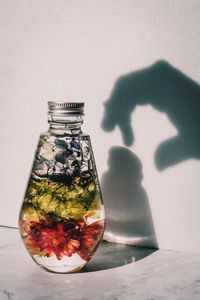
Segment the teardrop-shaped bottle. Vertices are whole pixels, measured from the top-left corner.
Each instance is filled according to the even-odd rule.
[[[65,273],[79,271],[91,259],[101,240],[103,235],[105,224],[103,203],[92,149],[89,135],[82,133],[81,126],[83,119],[83,114],[84,103],[77,103],[49,102],[48,122],[50,123],[50,127],[48,131],[40,136],[32,170],[20,213],[19,226],[22,239],[30,255],[37,264],[49,271],[59,273]]]

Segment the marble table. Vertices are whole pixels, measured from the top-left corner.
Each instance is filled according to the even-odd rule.
[[[22,243],[17,229],[6,228],[2,226],[0,229],[0,300],[55,300],[59,299],[72,300],[134,300],[161,300],[170,299],[200,300],[200,255],[196,254],[162,250],[148,249],[103,242],[93,258],[82,272],[71,274],[55,274],[47,272],[39,268],[32,260],[27,253]]]

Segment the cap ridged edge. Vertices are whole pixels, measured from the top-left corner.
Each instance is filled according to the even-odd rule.
[[[84,115],[84,102],[57,102],[49,101],[48,104],[48,109],[49,107],[48,114],[51,115]]]

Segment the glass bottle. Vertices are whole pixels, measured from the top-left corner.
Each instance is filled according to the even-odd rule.
[[[40,266],[49,271],[59,273],[65,273],[79,271],[90,260],[98,246],[102,238],[105,226],[104,215],[104,210],[100,188],[93,154],[89,135],[82,133],[81,126],[83,122],[84,108],[84,103],[77,103],[49,102],[48,120],[50,127],[46,133],[40,135],[39,141],[30,177],[20,213],[19,222],[19,226],[22,239],[29,253],[35,262]]]

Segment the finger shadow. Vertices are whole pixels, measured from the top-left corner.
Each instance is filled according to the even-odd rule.
[[[125,145],[130,146],[134,140],[131,124],[131,115],[137,105],[145,105],[149,104],[157,110],[165,113],[172,124],[176,127],[178,134],[171,139],[161,142],[155,153],[155,164],[158,170],[162,170],[186,160],[193,158],[200,159],[200,124],[199,120],[200,112],[200,88],[199,84],[174,67],[166,61],[159,61],[151,66],[138,71],[133,72],[123,76],[118,79],[108,100],[105,104],[105,112],[102,124],[102,128],[106,131],[112,130],[115,126],[119,126],[122,134]]]
[[[115,146],[111,148],[109,152],[108,165],[108,170],[102,175],[101,186],[104,199],[106,218],[106,229],[104,238],[108,241],[125,244],[157,248],[157,242],[153,223],[152,216],[147,194],[141,183],[143,178],[142,171],[142,165],[138,157],[130,150],[124,147]]]

